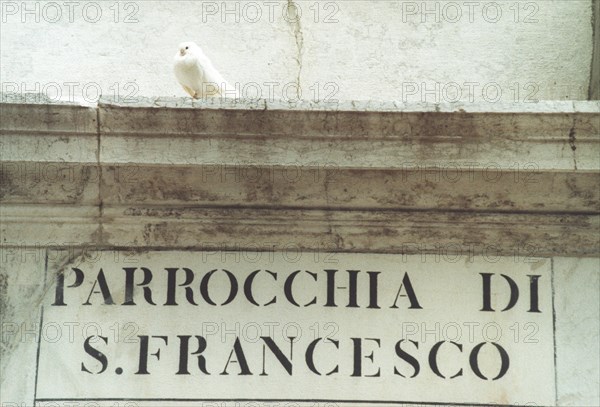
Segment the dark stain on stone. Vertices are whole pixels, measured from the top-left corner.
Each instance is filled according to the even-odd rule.
[[[15,320],[14,314],[15,306],[9,301],[8,294],[8,275],[6,274],[0,273],[0,314],[2,321],[6,322]],[[18,342],[14,340],[15,336],[12,341],[10,337],[6,338],[3,337],[0,343],[0,361],[4,360],[6,355],[7,355],[17,346]]]
[[[17,187],[14,181],[14,175],[9,173],[6,170],[4,163],[2,166],[2,170],[0,173],[0,200],[4,200],[6,196],[7,198],[14,194],[17,189]]]
[[[384,236],[389,237],[397,237],[399,236],[399,232],[398,230],[386,227],[381,230],[381,234]]]
[[[5,274],[0,274],[0,315],[5,316],[7,315],[6,310],[6,309],[8,305],[6,301],[7,301],[8,295],[8,276]]]
[[[576,137],[575,127],[573,127],[570,129],[569,136],[569,144],[571,148],[572,151],[575,151],[576,149],[577,148],[575,144],[576,139],[575,135]]]

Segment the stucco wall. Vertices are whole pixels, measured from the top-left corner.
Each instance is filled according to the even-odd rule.
[[[289,4],[284,1],[190,1],[174,2],[143,1],[21,2],[3,0],[1,34],[1,83],[4,92],[43,92],[54,98],[96,100],[98,94],[128,96],[185,96],[172,74],[172,58],[180,41],[191,40],[198,42],[230,82],[240,83],[243,96],[251,98],[259,92],[262,97],[292,99],[297,96],[295,84],[300,83],[303,99],[381,100],[446,102],[460,99],[482,101],[530,101],[538,99],[586,99],[589,91],[592,51],[592,0],[468,2],[458,1],[298,1]]]

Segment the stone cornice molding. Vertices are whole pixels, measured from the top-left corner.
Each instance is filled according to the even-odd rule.
[[[537,256],[598,256],[600,217],[600,104],[596,102],[542,102],[534,104],[440,105],[358,102],[332,104],[308,102],[292,105],[277,101],[203,100],[157,98],[132,101],[102,99],[96,107],[49,103],[41,98],[2,97],[0,121],[2,176],[2,244],[7,247],[68,245],[103,248],[194,248],[219,247],[266,250],[296,247],[308,250],[396,252],[434,252],[440,248],[450,253],[470,247],[475,256],[491,246],[496,253],[511,255],[524,249]]]

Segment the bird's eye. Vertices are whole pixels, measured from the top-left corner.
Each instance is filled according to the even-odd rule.
[[[186,50],[190,48],[188,47],[187,45],[185,48]]]

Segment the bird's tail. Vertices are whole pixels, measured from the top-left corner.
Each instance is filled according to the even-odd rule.
[[[237,85],[235,86],[225,81],[220,84],[219,89],[219,93],[222,97],[227,98],[231,98],[240,99],[241,95]]]

